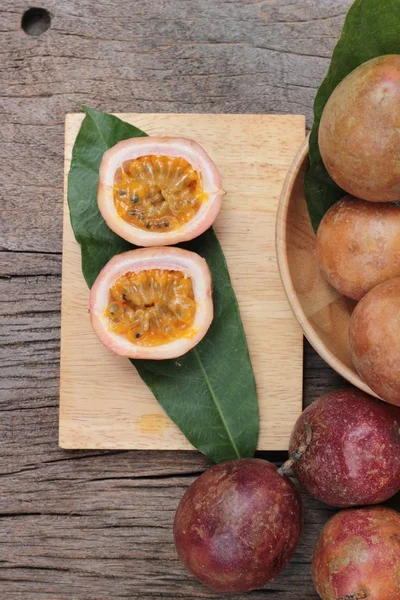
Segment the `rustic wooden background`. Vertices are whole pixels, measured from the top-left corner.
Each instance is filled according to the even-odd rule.
[[[50,28],[40,35],[41,23],[27,22],[28,34],[21,30],[21,16],[31,5],[24,0],[2,0],[0,4],[0,101],[1,145],[0,178],[1,207],[0,220],[1,381],[0,464],[0,596],[2,600],[191,599],[220,598],[193,580],[176,560],[171,531],[174,510],[186,487],[208,462],[196,452],[65,452],[57,448],[60,310],[60,292],[64,114],[71,110],[71,99],[107,111],[179,112],[304,113],[311,125],[314,94],[324,75],[351,0],[37,0],[37,5],[50,11]],[[301,544],[289,567],[263,590],[250,593],[249,599],[306,600],[317,598],[310,576],[311,554],[318,532],[332,510],[305,496],[305,529]],[[342,384],[339,378],[306,346],[304,395],[306,404],[319,394]],[[277,462],[285,456],[268,455]]]

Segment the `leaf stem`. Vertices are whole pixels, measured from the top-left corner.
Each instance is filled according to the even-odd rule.
[[[237,458],[241,458],[239,451],[228,427],[224,416],[218,400],[212,387],[208,376],[201,359],[198,352],[197,348],[194,348],[194,353],[198,361],[206,382],[211,396],[214,402],[222,422],[225,428],[232,446]]]

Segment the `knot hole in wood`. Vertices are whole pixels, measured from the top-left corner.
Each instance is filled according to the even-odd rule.
[[[42,34],[49,29],[51,22],[51,18],[50,14],[46,9],[33,7],[25,11],[22,17],[21,26],[24,32],[29,35],[34,36],[38,36]]]

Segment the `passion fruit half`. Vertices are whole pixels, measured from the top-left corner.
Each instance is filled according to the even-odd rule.
[[[160,247],[134,250],[117,255],[111,259],[99,274],[91,290],[89,306],[92,327],[101,342],[114,353],[132,358],[151,359],[166,359],[179,357],[194,347],[205,335],[213,319],[212,284],[210,272],[205,260],[196,253],[177,248]]]
[[[170,245],[190,240],[200,235],[212,225],[220,210],[222,197],[221,178],[216,166],[201,146],[193,140],[182,138],[143,137],[125,140],[117,144],[104,153],[99,172],[98,204],[100,212],[110,228],[121,237],[138,246],[153,246]]]

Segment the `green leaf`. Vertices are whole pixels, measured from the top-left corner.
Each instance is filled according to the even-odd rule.
[[[142,137],[147,135],[139,129],[113,116],[82,106],[86,114],[79,131],[72,152],[71,166],[68,177],[68,199],[71,222],[77,242],[81,245],[82,253],[82,271],[88,286],[91,287],[101,269],[114,255],[130,249],[134,247],[115,234],[107,225],[101,215],[97,206],[97,194],[99,166],[104,152],[119,141],[135,137]]]
[[[326,170],[319,151],[318,142],[318,130],[323,110],[330,96],[339,83],[351,72],[361,64],[373,58],[387,54],[400,54],[400,0],[356,0],[348,12],[340,39],[335,48],[328,73],[317,94],[314,106],[314,121],[311,133],[309,147],[310,155],[310,167],[306,175],[305,184],[305,194],[311,221],[315,231],[318,227],[320,222],[326,211],[346,193],[333,182]]]
[[[131,361],[170,418],[174,421],[193,445],[216,462],[241,457],[250,457],[254,455],[258,437],[258,407],[254,377],[236,297],[232,288],[226,263],[221,247],[213,230],[209,229],[202,236],[182,246],[203,256],[209,265],[213,280],[214,320],[205,338],[191,351],[178,359],[162,361],[136,360]],[[101,217],[97,205],[98,171],[103,152],[123,139],[147,135],[141,131],[111,115],[83,107],[86,114],[75,142],[68,180],[68,198],[72,227],[82,251],[82,271],[90,288],[100,271],[112,256],[134,247],[112,232]]]

